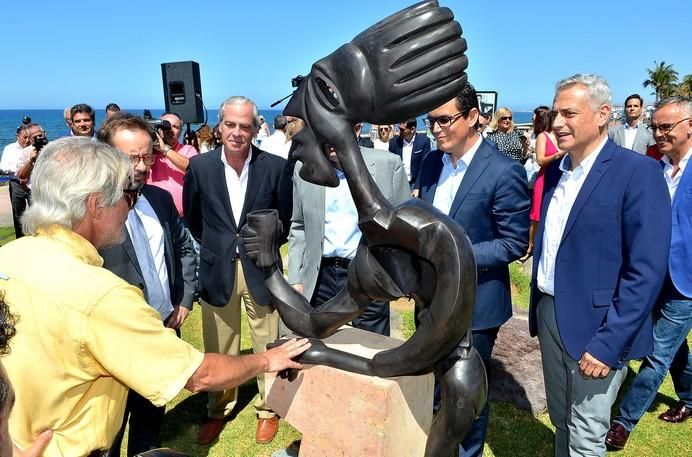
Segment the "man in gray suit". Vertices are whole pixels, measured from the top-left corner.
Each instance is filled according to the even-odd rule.
[[[331,147],[329,157],[337,171],[339,186],[335,188],[328,188],[310,183],[299,177],[300,163],[296,166],[293,182],[293,212],[289,238],[289,282],[310,301],[313,306],[318,306],[336,295],[346,285],[348,264],[354,256],[360,240],[357,212],[335,152]],[[379,189],[392,204],[396,205],[410,198],[409,184],[400,157],[361,146],[361,151],[367,167]],[[354,327],[389,336],[389,302],[372,302],[361,316],[352,322]]]
[[[625,102],[625,121],[623,124],[610,128],[608,134],[611,140],[620,146],[645,155],[648,147],[655,144],[651,130],[649,127],[640,122],[643,106],[643,98],[638,94],[633,94],[628,96]]]

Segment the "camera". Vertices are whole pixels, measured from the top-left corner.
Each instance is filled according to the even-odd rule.
[[[41,149],[48,144],[48,140],[45,136],[41,135],[40,135],[33,138],[33,142],[32,144],[37,153],[40,152]]]
[[[293,88],[295,88],[299,87],[300,83],[305,79],[305,76],[299,75],[291,79],[291,84]]]
[[[157,134],[159,130],[167,131],[172,129],[171,125],[169,121],[165,120],[145,119],[148,124],[149,124],[150,128],[150,134],[155,144],[157,140]]]

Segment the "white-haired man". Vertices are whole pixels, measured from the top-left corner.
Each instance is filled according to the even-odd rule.
[[[627,361],[647,356],[652,350],[652,308],[664,281],[671,229],[668,192],[658,164],[646,157],[620,147],[608,140],[607,126],[611,110],[611,92],[607,82],[597,75],[573,75],[557,83],[553,106],[556,116],[553,126],[559,149],[568,153],[564,158],[549,165],[545,173],[544,196],[540,221],[536,234],[529,321],[531,334],[539,336],[549,415],[555,428],[555,456],[604,456],[606,451],[604,440],[609,427],[610,411],[627,371]]]
[[[240,352],[241,301],[245,304],[255,354],[264,351],[267,344],[278,338],[279,317],[264,282],[264,273],[248,258],[240,239],[240,229],[246,223],[246,214],[259,209],[278,209],[284,229],[282,243],[286,238],[290,223],[290,192],[282,192],[285,176],[286,161],[281,157],[265,152],[251,143],[259,128],[259,117],[256,105],[247,97],[235,96],[224,101],[219,110],[219,130],[223,145],[215,150],[192,158],[184,182],[183,195],[185,219],[192,235],[200,242],[200,261],[199,276],[205,351],[236,355]],[[237,402],[237,389],[230,389],[223,392],[210,392],[206,418],[197,437],[200,444],[208,444],[220,434],[229,415]],[[256,438],[257,443],[269,443],[278,431],[278,417],[267,407],[263,376],[258,376],[259,398],[254,405],[258,415]]]
[[[306,340],[291,341],[266,353],[239,357],[201,353],[177,337],[173,330],[165,328],[158,313],[144,301],[141,291],[103,268],[97,249],[122,242],[129,210],[135,205],[137,197],[132,181],[130,160],[126,155],[105,144],[85,138],[65,138],[53,142],[44,149],[35,164],[32,206],[25,213],[23,223],[27,236],[0,247],[0,261],[3,266],[0,282],[7,302],[18,321],[11,351],[2,361],[16,390],[16,399],[10,422],[10,433],[16,445],[24,449],[45,429],[53,430],[53,437],[45,452],[45,457],[105,455],[121,425],[128,387],[157,405],[162,405],[169,401],[184,387],[191,391],[216,390],[236,386],[260,373],[299,365],[291,360],[309,346]]]

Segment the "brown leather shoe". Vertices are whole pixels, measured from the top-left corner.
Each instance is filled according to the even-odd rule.
[[[226,420],[222,419],[206,418],[201,425],[198,434],[197,439],[197,443],[204,445],[209,444],[216,439],[220,434],[225,426]]]
[[[659,419],[667,422],[674,423],[681,423],[687,420],[692,414],[692,409],[686,407],[683,402],[679,402],[676,406],[672,407],[660,415],[659,414]]]
[[[275,416],[267,419],[258,418],[257,430],[256,431],[256,442],[259,444],[266,444],[271,442],[277,434],[279,425],[279,416]]]
[[[605,439],[605,443],[608,448],[612,450],[620,450],[625,448],[630,433],[620,424],[616,422],[612,423],[608,432]]]

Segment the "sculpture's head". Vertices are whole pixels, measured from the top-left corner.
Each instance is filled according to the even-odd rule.
[[[390,124],[422,114],[452,99],[466,84],[466,42],[461,36],[461,28],[448,8],[440,8],[437,1],[426,1],[407,8],[379,22],[358,35],[349,43],[314,64],[309,75],[303,79],[284,110],[284,114],[304,119],[305,126],[292,140],[299,144],[295,151],[296,158],[304,163],[299,173],[303,179],[317,184],[336,186],[338,182],[334,169],[327,159],[326,144],[334,145],[338,152],[346,150],[346,143],[356,144],[352,129],[355,122],[364,121],[376,124]]]

